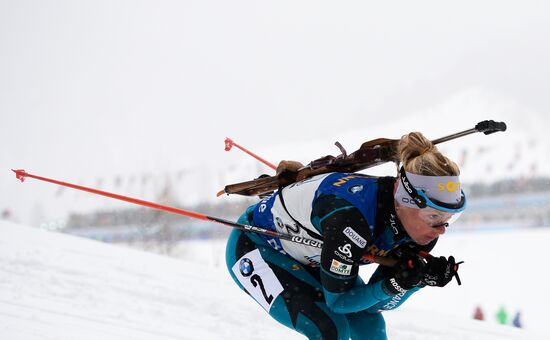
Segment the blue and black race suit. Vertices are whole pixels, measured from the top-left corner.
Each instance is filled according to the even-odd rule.
[[[356,174],[331,173],[317,176],[284,188],[249,208],[239,219],[240,223],[249,224],[287,234],[324,241],[321,249],[275,238],[234,229],[229,238],[226,253],[227,264],[234,281],[258,302],[274,318],[285,325],[311,338],[334,339],[386,339],[385,326],[381,311],[395,309],[420,287],[395,295],[385,289],[383,283],[390,274],[388,267],[379,266],[366,284],[359,275],[359,265],[371,264],[365,255],[390,256],[396,248],[403,247],[431,250],[437,241],[422,247],[414,243],[406,233],[397,217],[394,206],[393,190],[395,181],[394,177],[377,178]]]

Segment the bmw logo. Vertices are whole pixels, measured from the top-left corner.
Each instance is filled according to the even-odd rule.
[[[354,194],[363,190],[363,185],[356,185],[351,187],[347,190],[351,193]]]
[[[251,275],[254,270],[253,264],[251,260],[248,258],[244,258],[240,261],[239,268],[239,269],[241,273],[244,277],[247,277]]]

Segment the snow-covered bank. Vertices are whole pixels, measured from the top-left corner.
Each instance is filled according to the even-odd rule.
[[[255,304],[245,303],[247,297],[221,272],[202,265],[108,245],[93,241],[0,222],[0,338],[13,340],[28,339],[106,340],[137,339],[157,340],[178,339],[261,339],[285,337],[292,338],[292,334],[272,322]]]
[[[161,340],[174,339],[299,339],[303,337],[277,324],[231,282],[223,267],[215,267],[199,262],[183,261],[108,245],[93,241],[38,230],[0,221],[0,333],[2,339],[18,340],[51,339],[104,339],[108,340],[133,339]],[[443,297],[436,309],[422,303],[427,294],[404,309],[386,314],[389,336],[393,339],[534,339],[543,338],[527,331],[441,314],[447,308]]]
[[[454,282],[444,289],[422,290],[416,297],[415,304],[437,308],[444,314],[457,316],[462,315],[472,316],[476,305],[482,306],[488,322],[496,322],[495,314],[501,306],[505,307],[511,320],[517,311],[521,311],[525,329],[546,333],[545,339],[550,339],[550,327],[547,320],[547,313],[549,300],[545,295],[546,287],[550,286],[550,273],[546,268],[547,249],[550,238],[550,228],[532,228],[521,230],[504,230],[489,232],[472,232],[450,233],[442,237],[432,253],[436,255],[454,254],[457,259],[465,261],[459,272],[463,283],[460,287]]]

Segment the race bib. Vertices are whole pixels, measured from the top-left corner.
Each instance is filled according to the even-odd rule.
[[[244,255],[236,262],[232,268],[233,272],[239,281],[249,294],[250,294],[268,313],[274,301],[284,289],[275,275],[273,271],[262,258],[258,249]]]

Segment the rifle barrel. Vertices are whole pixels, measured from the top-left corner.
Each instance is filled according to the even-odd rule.
[[[434,145],[454,139],[468,135],[479,131],[474,128],[463,131],[433,140],[432,142]]]

